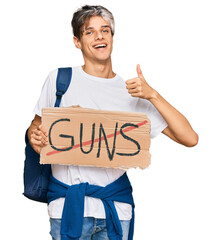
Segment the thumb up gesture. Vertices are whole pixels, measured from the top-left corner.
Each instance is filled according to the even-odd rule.
[[[125,87],[128,89],[128,93],[131,94],[132,97],[137,97],[149,100],[151,99],[154,93],[154,89],[150,87],[148,83],[146,81],[143,75],[139,64],[137,64],[137,73],[138,77],[131,79],[127,80],[126,83],[127,86]]]

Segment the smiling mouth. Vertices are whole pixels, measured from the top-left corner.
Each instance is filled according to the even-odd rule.
[[[107,47],[107,44],[97,44],[99,45],[95,45],[94,48],[96,49],[103,48]]]

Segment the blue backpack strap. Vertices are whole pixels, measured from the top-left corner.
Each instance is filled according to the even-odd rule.
[[[68,67],[70,68],[58,68],[58,71],[56,83],[56,90],[57,88],[56,95],[56,101],[54,107],[59,107],[60,105],[61,100],[63,95],[67,90],[70,84],[72,75],[72,68]]]

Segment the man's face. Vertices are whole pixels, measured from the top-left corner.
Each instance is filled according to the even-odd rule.
[[[82,50],[83,55],[86,63],[87,60],[92,61],[104,62],[110,59],[110,56],[112,51],[113,37],[111,33],[111,28],[109,23],[101,17],[99,16],[95,16],[90,18],[88,22],[83,25],[82,29],[82,33],[81,38],[79,41],[75,36],[74,39],[75,45]]]

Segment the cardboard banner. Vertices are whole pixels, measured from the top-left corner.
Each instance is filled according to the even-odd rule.
[[[64,108],[61,107],[57,108],[44,108],[42,111],[42,125],[48,130],[49,144],[41,150],[40,164],[50,164],[75,165],[120,168],[126,169],[138,167],[142,169],[146,168],[150,163],[150,155],[149,151],[150,143],[150,121],[144,113],[96,110],[83,108],[79,107],[72,107]]]

